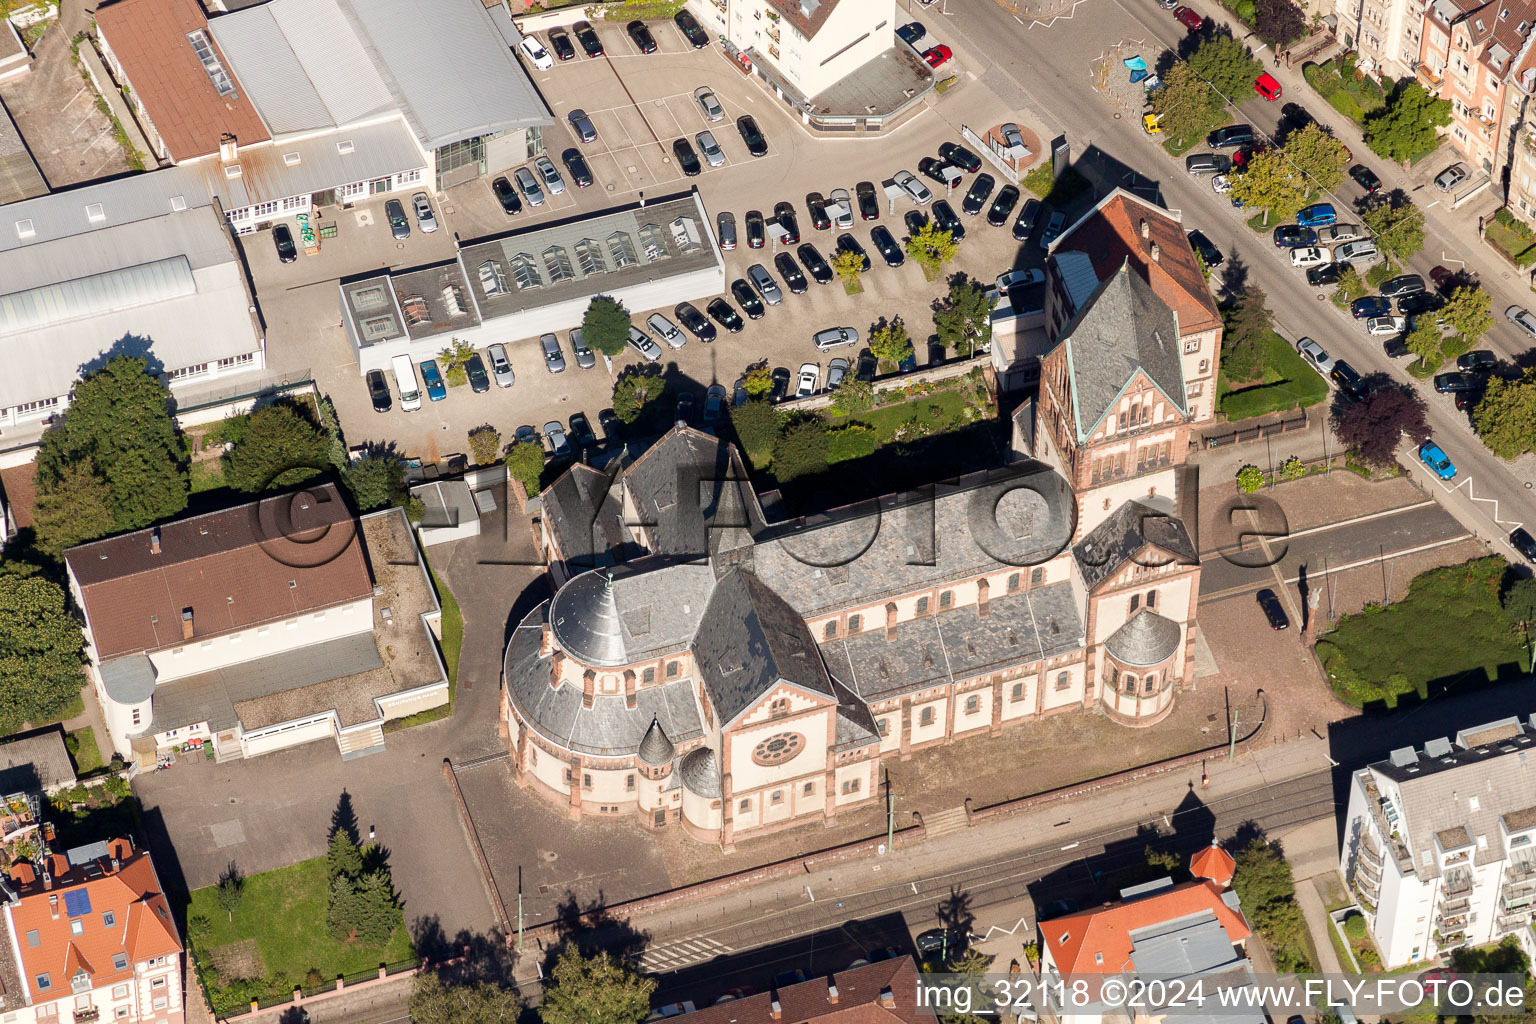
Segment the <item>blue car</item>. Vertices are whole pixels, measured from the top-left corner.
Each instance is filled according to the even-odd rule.
[[[1419,448],[1418,453],[1421,460],[1440,480],[1447,481],[1455,477],[1457,472],[1456,468],[1439,446],[1432,442],[1427,442]]]
[[[1302,226],[1315,228],[1330,226],[1337,222],[1335,210],[1330,204],[1320,203],[1301,209],[1297,215],[1297,223]]]
[[[447,394],[445,384],[435,360],[429,359],[420,364],[423,379],[429,398],[433,401],[445,400]]]

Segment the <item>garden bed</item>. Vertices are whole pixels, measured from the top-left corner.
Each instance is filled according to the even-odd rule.
[[[1232,389],[1223,372],[1219,379],[1219,407],[1229,421],[1241,421],[1279,411],[1313,406],[1326,399],[1329,392],[1327,382],[1307,364],[1284,338],[1272,332],[1266,354],[1263,383]]]
[[[440,644],[448,675],[449,698],[447,703],[400,719],[385,722],[384,731],[391,732],[449,717],[452,713],[456,692],[456,682],[464,631],[463,617],[454,595],[434,570],[429,570],[441,605]]]
[[[1385,105],[1385,94],[1380,85],[1368,76],[1357,74],[1353,60],[1345,58],[1318,64],[1308,64],[1303,69],[1303,75],[1308,84],[1332,106],[1359,126],[1364,127],[1366,116]]]
[[[1508,224],[1497,218],[1486,222],[1484,230],[1484,238],[1494,249],[1517,267],[1523,268],[1536,263],[1536,233],[1523,223],[1515,221],[1511,214]]]

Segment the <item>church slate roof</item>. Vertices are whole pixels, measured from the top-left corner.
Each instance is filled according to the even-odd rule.
[[[642,762],[652,767],[659,767],[671,761],[674,755],[675,749],[661,725],[658,717],[653,715],[652,722],[638,748],[638,756]]]
[[[751,545],[751,528],[761,525],[761,515],[747,474],[734,447],[691,427],[680,426],[663,437],[625,470],[624,485],[639,520],[651,535],[651,553],[677,559],[694,559]],[[695,501],[686,500],[690,491],[698,495]]]
[[[1145,607],[1133,616],[1105,641],[1106,651],[1123,664],[1132,667],[1147,667],[1161,663],[1174,653],[1180,641],[1182,631],[1178,624]]]
[[[719,799],[722,794],[722,783],[716,755],[711,748],[704,746],[692,751],[683,758],[679,771],[683,787],[690,792],[700,797],[708,799]]]
[[[1083,442],[1090,438],[1137,374],[1144,373],[1180,413],[1187,411],[1178,323],[1173,311],[1127,263],[1102,283],[1095,294],[1061,333],[1071,377],[1072,411],[1077,440]]]
[[[625,539],[622,533],[622,515],[617,497],[618,487],[610,482],[609,473],[577,462],[540,494],[541,512],[549,530],[555,537],[564,560],[575,572],[614,563],[612,552],[621,549]],[[616,473],[622,461],[616,460],[611,469]]]
[[[1160,512],[1136,500],[1128,500],[1086,536],[1072,550],[1089,591],[1114,574],[1143,546],[1150,543],[1185,564],[1198,564],[1199,559],[1187,529],[1181,519]],[[1167,556],[1157,556],[1158,564]]]
[[[693,636],[709,598],[714,573],[706,564],[666,564],[643,560],[610,569],[595,569],[574,577],[558,590],[550,603],[550,618],[556,643],[571,657],[587,666],[608,667],[633,664],[644,659],[647,654],[685,645]]]

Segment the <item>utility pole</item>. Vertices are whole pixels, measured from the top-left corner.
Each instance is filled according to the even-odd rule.
[[[1236,709],[1230,704],[1230,689],[1227,693],[1229,725],[1229,763],[1235,760],[1235,751],[1236,731],[1238,722]]]
[[[522,953],[524,946],[524,922],[523,899],[522,868],[519,864],[518,873],[518,933],[517,952]]]
[[[885,771],[885,783],[888,813],[888,820],[887,841],[885,851],[888,855],[893,847],[894,819],[894,797],[888,766]]]

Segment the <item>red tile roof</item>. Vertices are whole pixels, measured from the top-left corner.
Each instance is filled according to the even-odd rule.
[[[79,588],[97,659],[104,661],[121,655],[158,650],[184,642],[181,616],[191,608],[194,639],[201,639],[342,604],[372,595],[372,580],[364,558],[361,530],[334,485],[324,485],[75,547],[66,552],[66,563]],[[154,552],[154,536],[159,536],[159,553]]]
[[[1181,335],[1207,330],[1220,324],[1220,316],[1180,222],[1167,211],[1118,188],[1056,242],[1054,251],[1075,250],[1088,254],[1100,282],[1115,274],[1128,259],[1133,270],[1150,284],[1155,294],[1178,314]],[[1157,248],[1157,260],[1152,257],[1154,244]]]
[[[1247,939],[1250,930],[1242,915],[1223,903],[1220,887],[1208,881],[1187,882],[1156,894],[1105,908],[1041,922],[1039,928],[1050,950],[1058,972],[1064,975],[1114,973],[1122,971],[1132,952],[1131,932],[1209,910],[1223,926],[1234,943]]]
[[[11,910],[16,943],[21,953],[24,982],[34,1003],[69,995],[71,979],[80,970],[89,976],[93,988],[132,978],[135,964],[155,957],[181,954],[182,948],[168,903],[159,884],[148,852],[135,852],[127,839],[113,839],[107,845],[121,866],[114,870],[108,856],[71,868],[63,856],[53,854],[49,859],[58,871],[48,889],[40,878],[16,883],[20,900]],[[88,898],[89,913],[71,915],[67,893],[84,892]],[[38,988],[38,976],[46,974],[51,985],[46,989]],[[126,955],[125,967],[114,967],[114,956]],[[33,947],[27,933],[37,931],[39,943]],[[71,922],[80,919],[81,933],[74,935]],[[113,914],[112,924],[107,926],[104,911]]]
[[[915,1006],[917,968],[910,957],[901,957],[856,967],[785,987],[698,1009],[686,1017],[687,1024],[803,1024],[812,1021],[830,1024],[933,1024],[933,1012],[921,1013]],[[891,1006],[882,1004],[882,993],[888,991]],[[775,1017],[772,1004],[776,997],[781,1011]],[[829,985],[836,985],[836,1002],[832,1001]]]
[[[1229,886],[1235,874],[1235,859],[1214,842],[1191,857],[1190,873],[1197,879],[1209,879],[1222,888]]]
[[[233,135],[241,147],[271,139],[255,108],[207,30],[207,20],[197,0],[117,0],[96,10],[97,29],[112,51],[175,163],[217,153],[223,134]],[[220,97],[187,35],[201,29],[236,88],[232,94]]]

